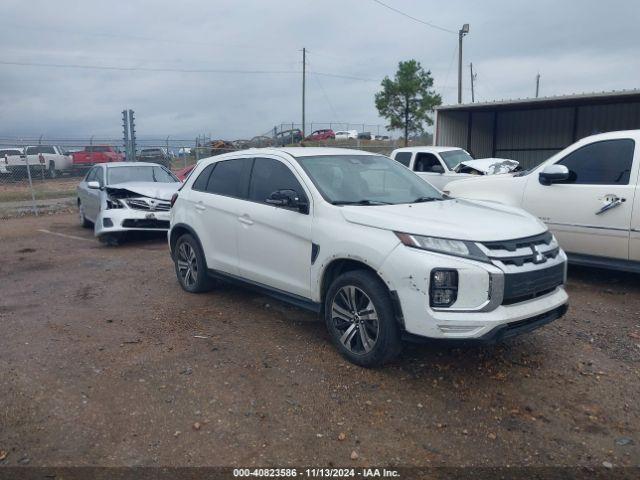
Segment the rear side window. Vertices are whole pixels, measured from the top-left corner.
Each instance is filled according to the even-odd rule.
[[[602,141],[587,145],[573,152],[557,163],[566,166],[570,173],[569,179],[561,183],[576,184],[609,185],[628,185],[633,161],[635,142],[630,139],[621,139]]]
[[[38,153],[38,147],[28,147],[26,150],[26,154],[29,155],[39,154]]]
[[[206,187],[210,176],[213,170],[215,163],[206,167],[199,175],[194,182],[192,188],[193,190],[202,191],[206,191]]]
[[[395,155],[394,159],[405,166],[409,167],[411,159],[412,153],[410,152],[399,152]],[[340,132],[343,133],[347,133],[345,132]]]
[[[40,148],[40,152],[38,153],[49,154],[56,154],[56,152],[53,146],[43,146],[41,147]]]
[[[242,198],[246,196],[246,186],[243,182],[245,167],[252,159],[233,159],[216,162],[212,173],[209,178],[206,189],[208,193]]]
[[[252,171],[249,190],[249,199],[255,201],[264,203],[267,198],[274,192],[280,190],[295,190],[299,195],[304,196],[304,191],[292,171],[283,163],[277,160],[268,158],[256,158]]]

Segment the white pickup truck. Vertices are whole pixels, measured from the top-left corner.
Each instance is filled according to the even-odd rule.
[[[22,155],[9,155],[4,158],[4,170],[15,176],[22,176],[27,174],[27,164],[33,175],[39,175],[43,173],[50,178],[57,178],[61,173],[72,170],[73,162],[71,156],[66,154],[60,146],[46,145],[26,146]]]
[[[548,225],[573,263],[629,271],[640,272],[640,195],[637,195],[640,163],[640,130],[605,133],[587,137],[559,152],[534,169],[511,176],[482,177],[449,183],[444,191],[455,197],[493,201],[523,208],[538,217]]]
[[[422,178],[440,190],[447,184],[452,181],[478,175],[488,175],[511,172],[516,170],[519,164],[513,160],[494,158],[479,159],[475,160],[470,154],[463,149],[455,147],[421,146],[417,147],[408,147],[397,149],[391,153],[391,157],[409,168]]]

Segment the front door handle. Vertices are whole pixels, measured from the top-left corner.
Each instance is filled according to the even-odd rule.
[[[596,212],[596,215],[600,215],[606,212],[623,204],[627,200],[624,198],[618,197],[614,195],[607,195],[604,197],[605,203],[599,211]]]
[[[195,205],[195,209],[201,211],[202,211],[206,210],[206,207],[201,203],[203,202],[199,202]]]
[[[247,225],[253,225],[254,222],[252,221],[248,215],[244,215],[239,217],[238,218],[239,222],[244,224]]]

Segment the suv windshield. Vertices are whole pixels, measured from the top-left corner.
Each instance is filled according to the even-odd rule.
[[[467,161],[474,160],[465,150],[457,149],[459,150],[452,150],[440,152],[440,155],[447,165],[450,171],[452,170],[462,162]]]
[[[117,167],[112,167],[108,169],[108,185],[130,182],[148,182],[167,183],[180,182],[174,175],[164,168],[160,166],[119,166]]]
[[[432,200],[440,200],[444,198],[440,192],[399,163],[386,157],[378,155],[328,155],[326,156],[308,156],[296,158],[325,199],[329,202],[335,204],[358,204],[363,205],[394,204],[421,202]]]

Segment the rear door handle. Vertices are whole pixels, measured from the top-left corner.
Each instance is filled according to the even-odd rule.
[[[250,218],[248,215],[243,215],[239,217],[238,218],[239,222],[244,224],[247,225],[253,225],[254,223]]]

